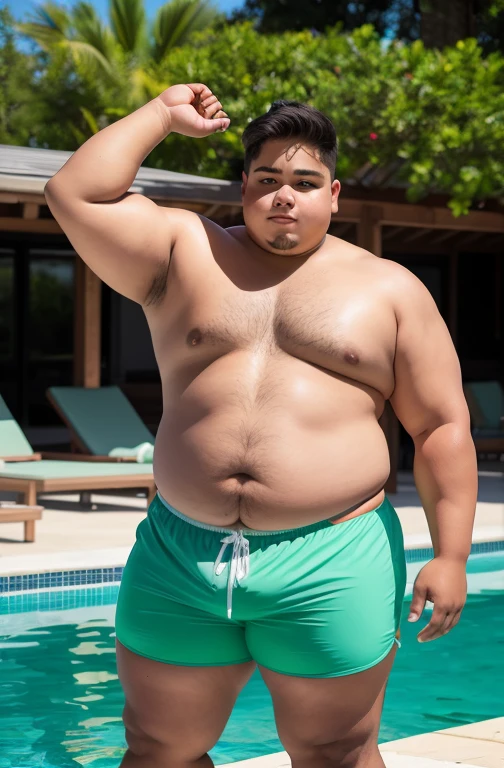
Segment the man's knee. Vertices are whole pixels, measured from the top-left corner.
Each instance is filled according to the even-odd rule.
[[[152,724],[143,720],[142,716],[138,716],[126,705],[123,714],[123,721],[125,729],[125,737],[129,752],[136,757],[146,759],[155,764],[167,765],[171,763],[188,762],[195,762],[207,753],[208,749],[199,744],[197,739],[188,740],[181,738],[179,734],[170,731],[170,729],[165,729],[161,732],[154,728]]]
[[[376,765],[370,761],[375,754],[379,754],[377,743],[377,736],[373,733],[367,734],[356,734],[344,735],[330,743],[297,745],[297,747],[287,751],[292,762],[293,768],[315,765],[333,765],[339,768],[361,768],[359,766]]]

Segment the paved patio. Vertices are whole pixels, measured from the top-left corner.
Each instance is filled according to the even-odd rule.
[[[22,541],[23,529],[22,523],[5,523],[0,526],[0,572],[4,558],[19,557],[25,558],[46,553],[95,552],[99,550],[131,548],[134,542],[136,527],[146,514],[146,498],[131,492],[124,492],[120,495],[101,492],[92,495],[92,508],[79,505],[79,495],[70,493],[42,494],[37,501],[45,507],[42,520],[36,522],[36,542],[26,543]],[[474,541],[487,541],[504,539],[504,472],[480,472],[479,494],[475,522]],[[427,522],[414,483],[412,473],[399,473],[398,494],[388,495],[400,518],[407,548],[412,548],[431,545]],[[2,493],[1,499],[14,499],[14,494]]]
[[[380,744],[379,748],[387,768],[504,768],[504,717],[476,723]],[[282,752],[271,755],[228,764],[220,768],[291,768],[291,762],[286,752]]]

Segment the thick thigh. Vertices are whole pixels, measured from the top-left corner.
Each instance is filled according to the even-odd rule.
[[[250,678],[256,666],[254,662],[226,666],[210,667],[180,666],[154,661],[131,652],[116,641],[118,673],[126,700],[123,716],[129,748],[138,755],[170,755],[174,760],[185,761],[195,760],[213,748],[225,728],[238,694]]]
[[[355,755],[367,749],[376,749],[381,715],[386,686],[397,650],[395,645],[386,658],[372,668],[352,675],[328,678],[304,678],[279,674],[259,666],[260,672],[272,696],[276,723],[279,738],[292,760],[302,761],[321,756],[343,762],[348,755]]]
[[[406,570],[403,537],[399,519],[388,501],[377,510],[330,528],[325,528],[306,538],[293,541],[287,550],[289,557],[275,556],[275,577],[264,584],[264,592],[272,597],[262,614],[246,624],[246,643],[252,658],[260,665],[274,672],[306,678],[325,678],[352,675],[373,667],[387,657],[391,650],[400,624],[406,581]],[[258,593],[263,584],[256,587]]]

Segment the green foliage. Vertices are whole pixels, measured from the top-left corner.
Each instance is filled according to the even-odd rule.
[[[16,48],[12,23],[12,18],[7,9],[3,7],[0,11],[0,143],[27,145],[31,139],[31,116],[30,112],[31,84],[35,68],[34,57],[20,53]]]
[[[244,4],[232,12],[232,22],[254,21],[257,31],[263,34],[314,29],[321,32],[340,23],[343,29],[351,30],[366,24],[372,24],[380,35],[384,34],[390,23],[387,12],[398,4],[392,0],[371,0],[351,3],[345,0],[268,0],[245,0]]]
[[[40,5],[35,7],[35,12],[28,21],[17,25],[20,32],[36,41],[43,49],[52,53],[58,47],[64,48],[73,59],[77,67],[81,66],[87,73],[115,80],[126,70],[131,73],[135,68],[148,66],[150,62],[160,63],[172,47],[186,44],[193,33],[223,20],[223,15],[205,0],[168,0],[157,11],[152,23],[148,23],[144,0],[109,0],[109,25],[103,24],[93,4],[87,0],[80,0],[69,10],[53,0],[46,0]]]
[[[199,142],[172,134],[150,157],[157,166],[187,171],[187,149],[194,158],[194,143],[206,148],[193,172],[221,178],[240,178],[242,151],[240,137],[248,122],[268,109],[274,99],[295,99],[318,107],[334,121],[339,138],[338,179],[347,179],[364,166],[398,165],[399,179],[406,183],[408,200],[417,201],[433,189],[451,194],[450,207],[456,216],[468,211],[472,202],[504,194],[504,167],[501,149],[504,137],[504,59],[496,52],[484,60],[476,41],[470,38],[442,51],[426,50],[420,40],[408,46],[394,41],[387,49],[372,26],[366,25],[350,34],[342,34],[337,27],[315,38],[309,31],[267,36],[257,34],[250,22],[226,28],[218,34],[211,31],[196,35],[191,48],[175,48],[158,71],[168,83],[201,81],[207,83],[219,97],[232,122],[228,131]]]
[[[177,3],[168,4],[174,14],[158,38],[167,40],[171,29],[174,42],[155,58],[138,59],[121,46],[112,32],[99,31],[90,15],[87,23],[95,30],[98,49],[104,56],[111,45],[114,77],[96,77],[94,67],[75,60],[62,45],[50,46],[45,53],[33,111],[39,117],[34,130],[38,144],[70,150],[105,125],[124,116],[168,86],[183,82],[204,82],[215,92],[232,120],[228,131],[199,140],[172,134],[149,155],[146,165],[216,178],[241,179],[243,152],[240,135],[253,118],[265,112],[276,99],[293,99],[313,105],[332,118],[339,137],[338,178],[343,182],[364,167],[392,167],[407,189],[407,197],[412,203],[434,190],[447,193],[454,216],[468,212],[470,206],[492,196],[504,202],[504,162],[501,150],[504,137],[504,59],[498,51],[485,57],[475,39],[468,39],[442,51],[426,49],[421,41],[406,44],[396,40],[386,46],[371,24],[345,33],[340,24],[314,36],[309,30],[268,35],[258,34],[252,22],[225,26],[220,19],[201,31],[194,31],[183,45],[175,23],[187,29],[186,20],[176,13]],[[137,0],[115,0],[137,10]],[[76,28],[75,10],[71,23]]]

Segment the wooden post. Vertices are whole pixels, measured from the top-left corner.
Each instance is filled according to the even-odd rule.
[[[35,542],[35,520],[31,519],[24,522],[24,542]]]
[[[76,260],[75,311],[74,362],[74,385],[89,388],[100,386],[101,375],[101,281],[77,255]]]
[[[381,229],[382,211],[380,206],[372,205],[366,205],[362,207],[362,213],[360,219],[357,224],[357,245],[369,251],[379,257],[382,257],[382,242]]]
[[[369,251],[377,256],[382,258],[382,235],[381,230],[382,210],[380,206],[374,205],[364,205],[362,209],[362,215],[357,225],[357,245]],[[396,493],[399,450],[399,424],[396,416],[389,402],[387,402],[384,413],[380,421],[386,437],[390,456],[390,475],[385,486],[385,492],[390,493]]]

